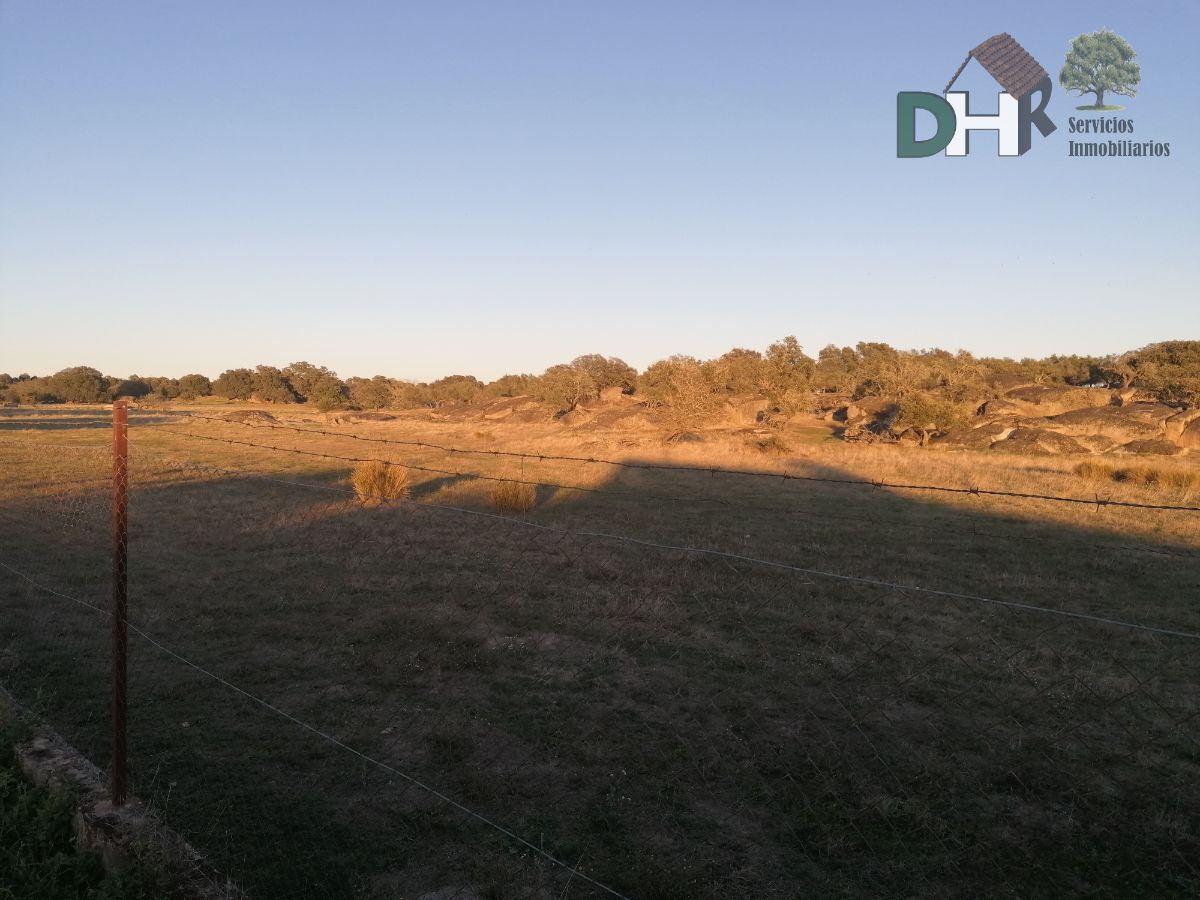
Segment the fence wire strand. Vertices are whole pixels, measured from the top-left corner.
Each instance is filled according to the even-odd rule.
[[[922,491],[1031,500],[1136,509],[1200,512],[1200,506],[1144,503],[1109,499],[1096,496],[1089,498],[957,486],[889,482],[884,480],[826,477],[784,472],[774,473],[712,466],[642,463],[592,457],[456,447],[421,441],[393,439],[318,429],[311,429],[275,422],[245,421],[180,412],[169,413],[173,416],[256,429],[280,430],[307,435],[342,438],[364,442],[427,449],[454,455],[470,455],[513,458],[542,462],[549,461],[567,461],[649,471],[691,472],[704,474],[859,486],[880,489]],[[187,434],[186,436],[203,439],[201,435]]]

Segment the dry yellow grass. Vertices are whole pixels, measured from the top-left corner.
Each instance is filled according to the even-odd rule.
[[[1077,465],[1074,469],[1075,474],[1090,480],[1112,480],[1116,471],[1116,467],[1106,463],[1099,462],[1092,460],[1085,460]]]
[[[501,513],[515,513],[524,514],[533,508],[536,498],[536,490],[534,485],[520,482],[503,481],[496,484],[491,492],[490,499],[492,508]]]
[[[1159,487],[1177,491],[1189,492],[1200,487],[1200,472],[1175,467],[1150,465],[1146,464],[1120,467],[1090,460],[1079,463],[1074,470],[1077,475],[1093,480],[1108,480],[1125,484],[1148,487]]]
[[[1190,490],[1200,485],[1200,473],[1147,465],[1120,468],[1113,475],[1114,480],[1134,484],[1154,486],[1183,490]]]
[[[407,497],[409,490],[409,477],[407,471],[401,467],[377,460],[358,463],[351,472],[351,483],[359,501],[365,505],[373,505]]]

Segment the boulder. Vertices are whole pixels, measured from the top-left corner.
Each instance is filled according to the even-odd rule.
[[[1193,449],[1200,449],[1200,418],[1189,423],[1182,431],[1180,435],[1176,440],[1177,445],[1182,448]]]
[[[754,424],[762,420],[769,408],[769,401],[764,397],[749,395],[736,395],[726,400],[726,413],[729,420],[736,424]]]
[[[1004,394],[1004,398],[1018,407],[1023,414],[1037,416],[1052,416],[1083,408],[1110,406],[1111,402],[1111,394],[1106,390],[1058,385],[1030,385],[1011,389]]]
[[[899,406],[895,401],[879,397],[871,397],[862,399],[846,407],[846,421],[847,426],[855,425],[863,427],[878,434],[882,434],[888,432],[899,413]]]
[[[1118,448],[1115,452],[1123,454],[1173,456],[1185,454],[1187,450],[1170,441],[1161,439],[1139,440],[1130,442]]]
[[[568,423],[583,426],[590,430],[617,430],[621,431],[646,430],[661,427],[644,403],[632,403],[606,407],[597,411],[585,419],[581,416],[578,422]]]
[[[1140,402],[1121,403],[1120,412],[1138,420],[1160,428],[1179,412],[1176,408],[1157,402]]]
[[[849,403],[829,412],[825,417],[828,421],[846,423],[860,421],[866,419],[866,412],[860,407],[853,403]]]
[[[226,421],[240,423],[274,423],[278,421],[274,415],[260,410],[239,410],[226,413],[222,416]]]
[[[865,418],[857,422],[847,424],[842,433],[842,439],[847,442],[866,443],[872,443],[890,439],[867,425]]]
[[[1107,436],[1096,434],[1090,434],[1086,435],[1073,435],[1074,439],[1087,450],[1093,453],[1107,453],[1120,446],[1118,442]]]
[[[1017,374],[992,374],[985,377],[986,383],[994,389],[1001,392],[1007,391],[1026,386],[1036,386],[1034,382],[1026,376]]]
[[[494,420],[507,419],[519,411],[530,409],[544,410],[546,407],[526,396],[517,396],[515,397],[502,397],[488,402],[482,407],[480,414],[484,419]]]
[[[850,397],[834,393],[814,392],[813,397],[816,412],[826,421],[834,421],[833,416],[850,402]]]
[[[578,426],[592,421],[593,417],[586,409],[577,406],[557,418],[561,424],[569,426]]]
[[[932,446],[961,449],[985,450],[990,448],[993,444],[1006,438],[1015,430],[1016,426],[998,421],[975,426],[958,426],[933,439]]]
[[[370,411],[348,411],[329,415],[327,419],[335,424],[353,424],[388,421],[394,421],[396,416],[386,413]]]
[[[980,416],[1011,415],[1019,415],[1023,411],[1020,405],[1009,400],[1001,399],[993,399],[985,402],[976,409],[976,414]]]
[[[1200,408],[1177,412],[1164,422],[1164,428],[1165,436],[1170,440],[1179,441],[1184,433],[1191,424],[1200,420]]]
[[[1066,435],[1102,435],[1122,444],[1137,440],[1155,439],[1163,436],[1163,429],[1128,414],[1125,407],[1106,406],[1107,407],[1077,409],[1050,417],[1044,427]]]
[[[994,443],[991,449],[1030,455],[1061,455],[1087,453],[1086,449],[1071,437],[1057,432],[1038,428],[1020,427],[1013,430],[1006,439]]]
[[[937,433],[936,428],[932,426],[928,427],[913,426],[906,428],[895,437],[901,444],[912,444],[924,447],[928,445],[930,441]]]

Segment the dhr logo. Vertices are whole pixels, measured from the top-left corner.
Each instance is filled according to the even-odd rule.
[[[943,91],[945,98],[928,92],[900,92],[897,96],[897,157],[916,158],[932,156],[945,149],[946,156],[966,156],[969,152],[970,131],[990,130],[998,132],[999,156],[1020,156],[1030,149],[1034,125],[1044,138],[1054,132],[1056,127],[1045,112],[1052,90],[1052,82],[1046,70],[1007,32],[989,38],[970,51]],[[1004,89],[998,96],[998,112],[994,114],[970,114],[968,92],[951,92],[950,88],[971,60],[975,59]],[[931,138],[918,141],[916,137],[917,110],[925,110],[935,116],[936,132]],[[1033,106],[1033,94],[1039,94],[1038,106]]]

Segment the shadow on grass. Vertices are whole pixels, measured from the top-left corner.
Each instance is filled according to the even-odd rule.
[[[336,495],[250,479],[146,479],[132,497],[131,622],[191,661],[321,731],[319,736],[135,638],[130,665],[135,788],[257,897],[499,896],[561,896],[568,879],[535,853],[471,819],[399,773],[421,780],[631,897],[958,896],[1183,896],[1196,889],[1200,805],[1197,703],[1200,669],[1194,641],[903,588],[907,585],[1200,631],[1198,560],[1149,550],[1197,551],[1185,541],[1154,545],[1119,533],[1120,517],[1097,510],[1093,527],[1018,519],[993,500],[964,505],[861,487],[671,471],[618,471],[605,485],[613,494],[542,491],[530,524],[491,516],[483,502],[466,512],[421,503],[460,477],[414,484],[414,502],[370,510]],[[18,693],[40,686],[54,697],[47,715],[64,734],[104,758],[105,618],[19,585],[3,574],[0,677]],[[103,598],[103,527],[67,540],[37,504],[10,501],[0,513],[6,554],[64,593]],[[808,464],[804,474],[847,479],[840,469]],[[329,740],[342,741],[391,768],[374,767]],[[660,547],[574,532],[630,536]],[[340,469],[320,476],[326,486],[346,478]],[[575,878],[569,896],[594,896]]]
[[[0,432],[29,431],[37,432],[112,428],[112,410],[101,405],[94,408],[57,408],[51,407],[0,409]],[[167,415],[155,416],[151,410],[141,410],[143,417],[139,419],[139,424],[166,424],[174,420]]]

